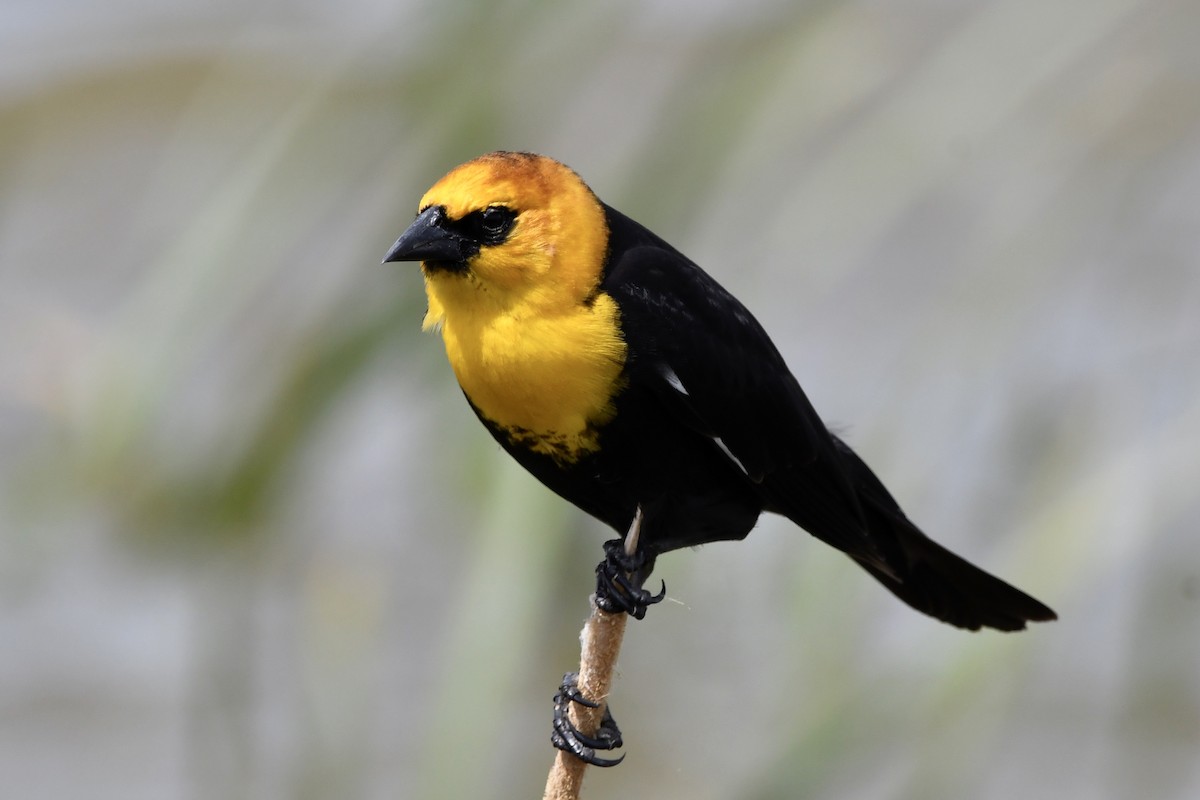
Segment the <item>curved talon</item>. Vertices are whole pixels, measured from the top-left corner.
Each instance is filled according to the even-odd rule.
[[[563,681],[554,697],[554,709],[551,742],[554,747],[569,753],[591,765],[599,767],[612,767],[622,762],[625,756],[614,759],[605,759],[596,755],[596,750],[613,750],[621,747],[623,743],[620,731],[607,707],[595,735],[587,735],[578,730],[569,718],[568,711],[571,701],[590,708],[597,708],[601,705],[582,696],[578,687],[578,674],[572,672],[564,675]]]
[[[637,619],[643,619],[649,606],[662,601],[665,597],[665,581],[658,594],[652,594],[641,587],[653,567],[654,557],[642,551],[631,554],[625,553],[622,539],[606,541],[604,546],[606,558],[596,568],[597,579],[596,604],[601,610],[610,613],[625,612]]]
[[[659,593],[652,595],[648,591],[638,587],[634,587],[624,575],[617,575],[612,578],[612,582],[627,594],[636,599],[637,602],[646,606],[655,604],[662,601],[666,596],[665,581],[660,579],[661,588]]]
[[[643,601],[646,606],[656,604],[665,599],[666,595],[665,581],[660,579],[661,588],[659,593],[650,596]]]
[[[579,676],[577,672],[569,672],[564,674],[563,681],[554,697],[556,709],[561,705],[566,708],[566,701],[575,702],[589,708],[599,708],[601,704],[585,697],[578,688],[578,680]]]
[[[639,620],[644,618],[648,607],[662,601],[666,593],[664,581],[659,593],[654,594],[642,589],[634,589],[624,578],[616,577],[608,580],[602,575],[597,582],[596,604],[602,610],[609,613],[625,612]]]
[[[571,732],[571,736],[578,742],[588,748],[606,750],[612,750],[621,747],[623,743],[619,734],[616,739],[610,738],[610,732],[605,732],[605,736],[589,736],[575,729]],[[556,726],[555,732],[562,733]]]

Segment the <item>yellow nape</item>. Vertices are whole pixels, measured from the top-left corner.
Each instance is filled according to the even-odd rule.
[[[515,224],[503,243],[482,247],[463,270],[423,268],[429,304],[423,328],[440,328],[450,362],[466,395],[485,417],[506,430],[512,441],[567,463],[596,448],[596,429],[611,418],[626,354],[616,302],[598,290],[606,252],[608,232],[601,203],[574,172],[552,159],[526,154],[494,153],[458,167],[432,187],[421,201],[421,209],[442,205],[451,221],[491,206],[503,205],[517,213]]]

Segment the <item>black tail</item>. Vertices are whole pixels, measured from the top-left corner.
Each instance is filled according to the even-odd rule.
[[[897,540],[904,555],[904,563],[892,565],[896,578],[870,564],[859,562],[863,567],[898,597],[917,610],[955,626],[972,630],[988,627],[1004,631],[1023,630],[1029,621],[1049,621],[1058,618],[1050,608],[1016,588],[975,566],[929,539],[910,524],[893,526],[891,533]]]
[[[1004,631],[1023,630],[1029,621],[1049,621],[1058,618],[1050,608],[1023,592],[966,561],[930,539],[906,518],[899,506],[864,462],[843,443],[834,439],[856,486],[868,527],[868,537],[876,546],[889,569],[885,570],[857,556],[855,560],[898,597],[915,609],[952,625],[973,630],[988,627]]]

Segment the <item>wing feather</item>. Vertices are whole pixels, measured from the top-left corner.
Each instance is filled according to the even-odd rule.
[[[625,251],[611,269],[602,288],[617,301],[627,339],[630,379],[649,387],[687,425],[721,443],[756,483],[775,471],[807,464],[816,458],[824,426],[764,330],[743,305],[695,265],[676,252],[644,244]]]
[[[608,267],[601,288],[617,302],[628,349],[627,379],[658,398],[674,421],[704,436],[756,485],[766,508],[791,518],[815,536],[887,574],[891,571],[872,539],[855,480],[825,426],[764,329],[743,305],[704,271],[657,236],[614,210],[608,209],[613,234]]]

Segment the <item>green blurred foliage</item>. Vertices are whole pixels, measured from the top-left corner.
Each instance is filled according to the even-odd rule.
[[[549,695],[578,657],[577,638],[605,533],[507,462],[461,400],[436,337],[419,334],[424,295],[414,269],[377,263],[429,184],[456,163],[497,147],[545,152],[572,164],[604,198],[673,241],[755,309],[825,416],[847,434],[932,536],[1044,598],[1063,619],[1020,636],[966,635],[913,615],[840,556],[775,519],[741,544],[715,544],[659,561],[672,598],[628,631],[613,703],[631,752],[621,768],[588,775],[589,795],[682,798],[1196,797],[1200,792],[1200,502],[1200,272],[1200,66],[1193,40],[1200,13],[1191,3],[746,3],[178,4],[169,10],[130,0],[113,5],[15,7],[0,12],[0,594],[0,772],[19,797],[536,797],[549,765]]]

